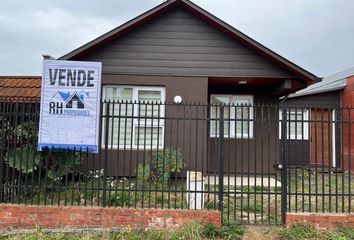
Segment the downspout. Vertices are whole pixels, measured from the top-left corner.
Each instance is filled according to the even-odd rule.
[[[290,94],[289,94],[285,95],[285,97],[279,102],[279,106],[280,105],[285,101],[287,100]]]

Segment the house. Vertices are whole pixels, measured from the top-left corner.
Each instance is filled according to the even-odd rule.
[[[206,11],[188,0],[169,0],[69,53],[58,59],[63,60],[94,61],[102,62],[102,98],[113,100],[137,100],[172,102],[176,95],[181,97],[184,103],[204,103],[247,104],[278,103],[279,96],[294,92],[316,82],[319,78],[277,54]],[[277,149],[278,139],[277,121],[269,125],[270,130],[261,127],[261,122],[253,119],[249,129],[244,128],[241,134],[225,135],[225,170],[236,169],[244,171],[260,172],[273,166],[278,159]],[[180,140],[175,140],[176,123],[170,122],[163,126],[155,126],[149,129],[147,139],[153,138],[160,143],[159,147],[174,145],[182,148],[182,154],[191,168],[204,171],[207,165],[209,170],[218,169],[218,137],[205,127],[194,123],[189,127],[179,132]],[[109,164],[108,169],[116,169],[128,173],[131,164],[135,166],[134,160],[142,158],[135,144],[137,134],[127,133],[132,136],[127,141],[133,142],[128,147],[132,151],[123,151],[128,146],[118,146],[110,141]],[[269,146],[263,149],[260,137],[261,133],[270,137]],[[160,111],[161,117],[169,118],[178,111],[169,111],[166,106],[165,111]],[[122,130],[112,131],[112,139],[120,139],[116,135]],[[259,165],[263,155],[268,156],[269,160]],[[236,152],[237,146],[244,149],[243,156]],[[182,147],[183,141],[181,136],[185,136],[186,147]],[[131,159],[133,163],[125,164],[126,159]],[[133,131],[139,127],[133,123]],[[207,151],[211,152],[209,160],[207,156]],[[217,116],[211,109],[211,114]]]
[[[118,27],[59,58],[59,60],[93,61],[102,62],[102,98],[110,100],[158,102],[172,103],[176,99],[189,107],[170,104],[154,112],[153,107],[146,107],[144,111],[133,111],[131,106],[125,106],[120,116],[124,115],[135,118],[142,118],[144,114],[159,117],[165,121],[151,121],[141,129],[142,122],[133,120],[118,124],[115,120],[102,123],[103,132],[108,132],[107,141],[109,147],[100,153],[99,161],[108,156],[108,174],[130,175],[131,169],[144,159],[146,143],[142,147],[138,138],[143,130],[145,138],[151,148],[158,149],[169,147],[180,148],[184,159],[190,169],[201,171],[219,171],[219,148],[218,121],[209,120],[221,118],[217,108],[206,109],[196,103],[244,105],[272,104],[273,108],[268,113],[268,120],[261,119],[264,113],[261,108],[255,110],[248,107],[240,109],[229,109],[224,111],[226,122],[224,134],[225,171],[250,172],[269,172],[278,160],[278,109],[279,97],[304,88],[318,81],[318,77],[279,55],[188,0],[169,0],[142,14]],[[236,119],[240,118],[248,123],[244,125]],[[118,115],[119,110],[113,107],[114,114]],[[183,123],[174,120],[183,118]],[[124,132],[124,140],[120,135]],[[201,118],[205,120],[197,122]]]
[[[354,104],[354,68],[350,68],[325,78],[321,81],[295,93],[289,95],[283,105],[291,108],[294,116],[298,119],[304,119],[306,122],[304,128],[307,129],[304,135],[298,134],[297,144],[293,139],[289,146],[292,153],[296,152],[301,153],[301,156],[295,154],[289,159],[292,164],[315,167],[334,168],[342,170],[349,170],[354,171],[354,164],[350,164],[350,159],[354,159],[354,145],[352,140],[354,132],[351,128],[351,124],[354,118],[354,113],[351,108]],[[300,111],[296,111],[296,106],[302,106],[306,109],[301,111],[304,108],[299,108]],[[302,151],[298,151],[301,144]]]

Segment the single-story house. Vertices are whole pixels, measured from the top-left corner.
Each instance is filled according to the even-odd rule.
[[[352,123],[354,119],[354,114],[353,109],[349,109],[354,105],[354,67],[324,78],[322,82],[319,82],[288,96],[283,105],[291,108],[298,119],[303,119],[308,122],[304,126],[306,130],[303,135],[299,129],[297,141],[293,140],[289,145],[291,156],[289,160],[293,165],[299,165],[316,167],[334,168],[354,171],[354,164],[349,162],[354,160],[354,131],[352,128]],[[296,107],[305,106],[305,110],[299,108],[296,112]]]
[[[169,0],[142,14],[118,27],[59,58],[59,60],[88,61],[102,62],[102,98],[112,100],[153,101],[172,102],[176,96],[183,100],[181,104],[192,103],[204,103],[247,104],[251,105],[268,104],[279,105],[279,97],[304,88],[320,80],[318,77],[279,55],[243,33],[188,0]],[[239,134],[230,134],[225,131],[225,171],[266,172],[278,161],[279,144],[278,127],[278,108],[268,114],[268,126],[261,119],[263,113],[260,107],[253,114],[247,113],[252,123]],[[180,147],[184,159],[188,164],[189,169],[204,171],[213,171],[219,168],[218,134],[213,133],[213,128],[197,122],[178,129],[176,121],[166,121],[165,125],[152,127],[146,134],[153,134],[153,128],[161,128],[161,134],[146,139],[157,138],[166,147]],[[122,147],[110,141],[108,170],[125,176],[138,161],[142,161],[144,154],[134,144]],[[174,106],[166,105],[166,109],[158,114],[167,119],[176,118],[179,113],[182,118],[182,112],[171,110]],[[115,129],[109,137],[115,140],[122,129]],[[198,115],[199,110],[191,110],[187,117]],[[131,134],[130,143],[136,143],[135,138],[140,134]],[[225,118],[236,118],[231,110]],[[219,116],[212,110],[204,114]],[[130,163],[126,164],[128,158]]]

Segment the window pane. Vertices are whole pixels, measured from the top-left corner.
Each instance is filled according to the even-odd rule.
[[[232,103],[235,105],[241,106],[245,106],[246,104],[246,106],[251,105],[251,103],[250,99],[237,99],[237,97],[234,97]]]
[[[144,146],[144,144],[147,148],[152,147],[162,146],[163,142],[162,135],[163,137],[163,128],[161,127],[146,127],[139,126],[141,127],[135,127],[135,145]]]
[[[302,139],[307,140],[309,137],[308,129],[309,127],[309,120],[308,116],[309,112],[307,109],[299,110],[292,109],[288,109],[287,111],[286,126],[286,133],[287,139],[296,139],[300,140]],[[279,110],[279,137],[281,140],[282,136],[282,126],[283,114],[282,110]]]
[[[153,102],[160,102],[161,100],[161,91],[157,90],[139,90],[138,93],[138,101]]]
[[[230,107],[228,106],[224,106],[224,120],[225,118],[224,125],[224,136],[226,137],[230,137],[233,131],[231,128],[232,119],[233,119],[233,114],[230,113]],[[211,103],[215,105],[215,104],[226,105],[230,104],[230,97],[228,96],[212,96],[211,99]],[[214,136],[218,136],[219,132],[219,121],[215,120],[211,120],[211,135]],[[220,107],[218,106],[212,106],[211,109],[211,118],[214,119],[220,119]]]
[[[213,106],[212,108],[211,106],[211,135],[214,136],[218,136],[219,132],[219,126],[220,122],[217,120],[215,119],[220,119],[219,114],[220,116],[220,107]],[[231,124],[233,122],[233,118],[231,114],[230,116],[230,108],[229,106],[225,106],[224,109],[224,136],[229,138],[232,133]]]
[[[252,119],[250,113],[251,110],[252,112],[252,108],[248,106],[243,107],[244,103],[237,103],[238,105],[236,108],[236,133],[237,135],[241,135],[245,137],[247,137],[249,133],[249,128],[252,123]]]
[[[105,99],[110,100],[119,100],[132,101],[133,99],[133,89],[131,88],[113,87],[106,87],[105,98]]]
[[[215,119],[218,119],[218,108],[216,106],[212,106],[211,109],[210,118],[211,116],[210,127],[210,132],[211,136],[218,136],[219,128],[219,124],[217,120]]]
[[[223,104],[227,105],[231,104],[236,106],[224,106],[224,137],[233,137],[243,135],[247,137],[250,132],[250,128],[252,127],[252,117],[251,113],[253,108],[249,106],[252,104],[252,100],[250,97],[240,96],[211,96],[211,104]],[[211,129],[210,131],[212,136],[217,136],[219,131],[218,124],[220,123],[216,120],[211,120]],[[215,106],[216,107],[211,107],[211,118],[219,119],[219,108]]]
[[[290,138],[293,139],[302,139],[304,134],[303,130],[306,129],[305,126],[306,123],[302,122],[305,120],[303,115],[307,114],[305,112],[303,113],[300,111],[297,112],[293,111],[291,112],[289,112],[289,121],[288,125],[290,133]],[[288,134],[289,136],[289,133]]]
[[[120,118],[115,118],[114,120],[110,119],[109,124],[108,142],[111,147],[111,145],[116,146],[123,146],[129,147],[131,146],[132,128],[132,119]]]
[[[138,90],[138,100],[139,102],[143,102],[146,104],[140,104],[140,106],[139,115],[143,117],[158,117],[160,112],[160,116],[161,114],[161,105],[157,104],[161,102],[161,91],[142,90]]]
[[[122,101],[133,101],[133,88],[115,87],[105,87],[105,99],[113,101],[121,101],[118,103],[110,103],[109,119],[108,142],[110,146],[123,146],[129,147],[131,146],[132,130],[132,119],[125,118],[128,116],[133,116],[133,107],[131,103],[123,102]],[[116,117],[118,116],[123,116],[120,118]]]
[[[230,104],[230,98],[232,97],[228,96],[212,96],[211,99],[212,103],[217,104]]]

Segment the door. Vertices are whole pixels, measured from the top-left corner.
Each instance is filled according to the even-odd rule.
[[[333,131],[332,110],[328,109],[317,109],[311,110],[310,145],[310,163],[312,167],[323,168],[328,168],[332,166],[333,156]]]

